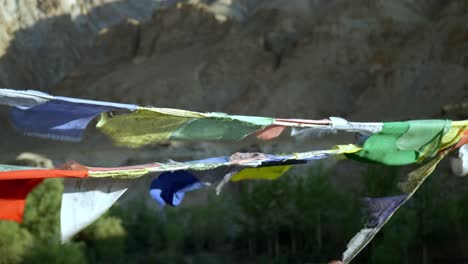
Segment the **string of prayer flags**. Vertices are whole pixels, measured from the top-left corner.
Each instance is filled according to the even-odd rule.
[[[204,171],[224,166],[240,166],[247,167],[270,166],[274,165],[279,166],[284,165],[299,164],[332,156],[336,156],[345,153],[355,152],[361,149],[354,145],[340,145],[330,150],[321,150],[297,153],[286,155],[273,155],[261,153],[236,153],[228,157],[219,157],[200,160],[181,162],[177,162],[173,161],[165,163],[151,163],[142,165],[104,168],[94,167],[86,167],[88,171],[88,176],[97,178],[108,177],[124,179],[138,178],[151,172],[162,172],[182,170]]]
[[[236,153],[228,157],[218,157],[185,162],[151,163],[142,165],[108,168],[87,167],[89,179],[65,179],[65,189],[62,199],[62,209],[61,213],[62,223],[62,240],[67,241],[72,236],[96,220],[98,216],[103,214],[125,191],[128,186],[125,179],[132,179],[151,172],[164,172],[152,181],[150,188],[150,196],[161,205],[168,204],[175,207],[180,204],[186,192],[198,189],[210,185],[207,183],[218,183],[216,190],[218,194],[224,184],[230,181],[235,181],[253,179],[261,180],[278,178],[294,164],[299,164],[336,155],[355,152],[361,149],[356,145],[340,145],[330,150],[314,151],[284,155],[274,155],[259,153]],[[115,184],[111,178],[121,178]],[[94,180],[104,180],[104,182],[96,181]]]
[[[138,147],[170,140],[239,140],[254,133],[260,139],[268,140],[279,136],[286,127],[299,128],[307,128],[317,131],[340,131],[357,132],[363,135],[374,137],[368,141],[362,152],[349,157],[392,165],[402,165],[414,163],[413,153],[417,155],[420,161],[429,156],[434,155],[433,150],[438,145],[432,133],[441,134],[453,132],[455,125],[451,127],[448,120],[424,120],[401,122],[380,123],[376,122],[350,122],[342,118],[336,117],[321,120],[289,119],[250,116],[230,115],[222,113],[203,113],[178,109],[147,107],[141,107],[133,105],[54,96],[35,91],[20,91],[5,89],[0,89],[1,103],[14,106],[11,112],[11,118],[14,126],[24,133],[31,135],[55,139],[77,141],[82,139],[84,130],[91,120],[100,114],[101,118],[97,126],[102,132],[108,135],[118,144],[130,147]],[[123,109],[130,112],[116,115],[108,114],[113,111]],[[391,150],[389,154],[381,158],[379,151]],[[452,142],[445,140],[439,143],[443,146]],[[42,123],[38,121],[49,120]]]
[[[308,128],[320,131],[336,131],[341,130],[360,133],[368,135],[381,130],[382,123],[362,123],[350,122],[341,118],[334,118],[318,120],[276,118],[253,116],[230,115],[223,113],[203,113],[178,109],[147,107],[141,107],[134,105],[81,99],[66,97],[54,96],[31,90],[23,91],[0,89],[0,104],[14,106],[10,115],[13,125],[20,131],[28,135],[59,140],[76,141],[82,141],[84,131],[91,120],[100,115],[100,119],[96,126],[105,134],[112,138],[119,145],[135,148],[171,140],[239,140],[251,135],[263,140],[268,140],[280,136],[286,127],[299,128]],[[115,115],[115,110],[124,110],[128,112]]]

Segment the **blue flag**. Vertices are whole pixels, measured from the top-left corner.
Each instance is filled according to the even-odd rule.
[[[150,194],[152,198],[158,202],[162,206],[168,204],[175,207],[179,205],[182,201],[186,192],[195,190],[206,186],[201,182],[194,176],[188,172],[181,170],[182,171],[169,172],[165,172],[151,182],[150,190]]]
[[[10,117],[14,127],[21,132],[27,135],[40,137],[71,141],[80,141],[83,137],[84,131],[91,120],[101,113],[110,111],[120,109],[119,105],[106,104],[106,105],[70,102],[61,100],[52,100],[29,108],[17,107],[11,108]]]

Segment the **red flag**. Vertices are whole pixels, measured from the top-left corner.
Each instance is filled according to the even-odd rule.
[[[63,178],[68,177],[83,178],[88,176],[88,170],[83,166],[76,163],[69,163],[64,166],[63,169],[25,169],[5,171],[0,171],[0,219],[15,221],[21,223],[23,216],[26,199],[29,193],[46,178]]]
[[[0,181],[0,219],[7,220],[15,221],[21,223],[22,221],[25,204],[28,193],[38,185],[44,179],[22,179],[18,180],[12,180]]]

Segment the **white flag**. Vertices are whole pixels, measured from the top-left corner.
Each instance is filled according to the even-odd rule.
[[[61,213],[61,238],[63,243],[70,240],[72,236],[76,234],[91,224],[107,211],[129,187],[132,182],[131,180],[125,180],[98,178],[74,179],[69,178],[64,180],[64,191],[62,196]]]
[[[464,144],[466,145],[461,146],[459,150],[459,154],[458,158],[452,158],[451,161],[451,167],[454,174],[458,176],[467,176],[468,174],[468,144]]]

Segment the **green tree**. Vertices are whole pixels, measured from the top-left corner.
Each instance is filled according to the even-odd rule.
[[[3,264],[3,263],[8,264],[21,263],[24,257],[30,250],[31,246],[33,243],[33,237],[26,229],[22,228],[19,224],[15,222],[5,221],[0,221],[0,263]]]
[[[119,217],[105,215],[99,219],[86,229],[79,235],[80,239],[86,242],[88,254],[90,258],[93,262],[101,262],[99,263],[107,262],[112,263],[119,262],[125,254],[126,244],[126,232],[122,225],[122,221]]]
[[[72,243],[62,244],[58,241],[46,241],[48,242],[35,243],[34,247],[25,255],[23,263],[26,264],[40,264],[45,263],[68,264],[83,264],[87,263],[84,247],[85,245],[81,243]]]
[[[31,232],[35,239],[40,241],[49,240],[57,240],[60,233],[60,216],[61,198],[63,191],[63,179],[46,179],[28,195],[25,211],[23,224],[26,229]]]

